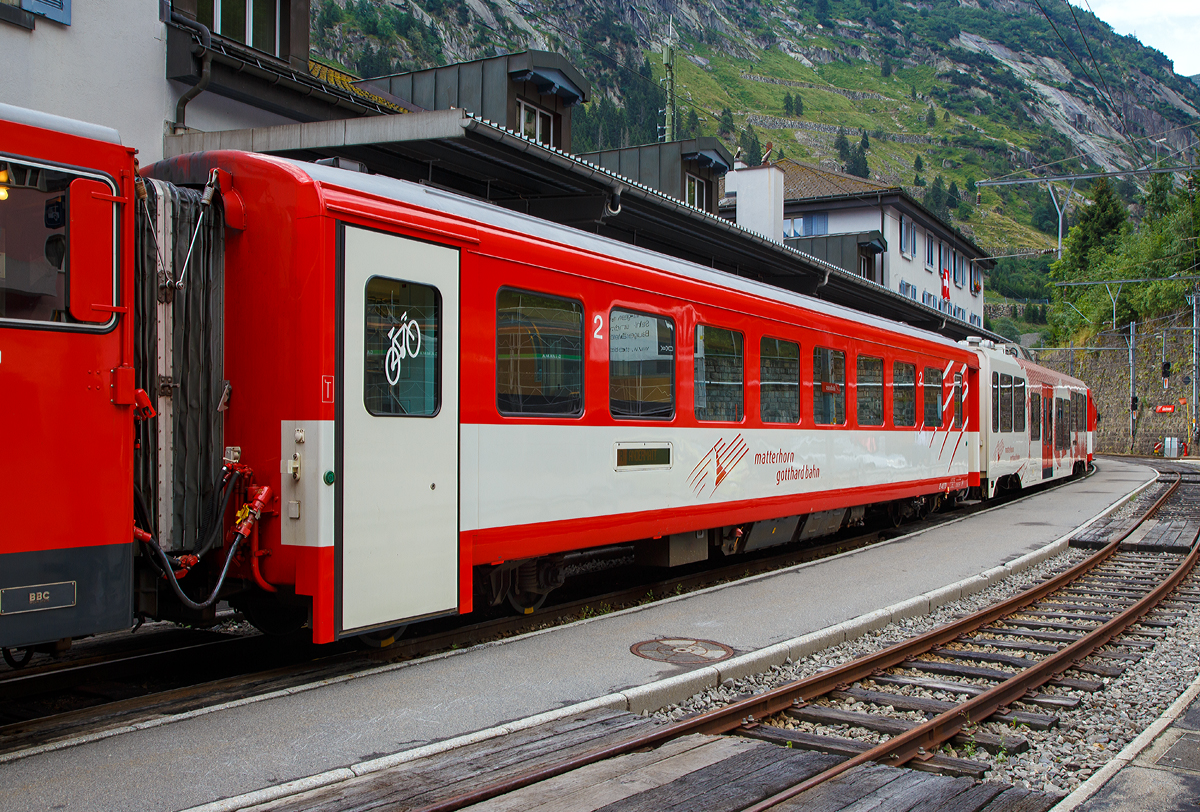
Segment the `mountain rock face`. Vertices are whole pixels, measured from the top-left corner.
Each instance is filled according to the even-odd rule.
[[[577,114],[577,151],[652,140],[657,130],[644,111],[664,107],[662,46],[673,40],[680,107],[677,133],[722,135],[745,146],[745,131],[771,139],[790,156],[828,165],[845,163],[831,147],[839,128],[873,134],[871,173],[881,179],[920,188],[926,185],[915,157],[923,155],[927,171],[974,187],[974,180],[1050,163],[1049,171],[1129,169],[1164,157],[1176,164],[1196,160],[1200,117],[1200,77],[1179,77],[1166,57],[1060,0],[872,0],[644,0],[640,4],[598,0],[312,0],[312,40],[315,56],[340,63],[367,77],[532,48],[564,52],[593,83],[593,102]],[[1032,244],[1055,232],[1027,186],[998,195],[989,208],[962,212],[992,245]]]

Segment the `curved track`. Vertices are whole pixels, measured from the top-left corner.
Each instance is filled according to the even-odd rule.
[[[1200,554],[1192,532],[1187,556],[1176,556],[1122,549],[1123,542],[1164,508],[1200,498],[1200,478],[1188,477],[1187,487],[1180,491],[1183,474],[1177,474],[1172,484],[1141,517],[1113,537],[1103,549],[1072,568],[1017,596],[923,635],[810,677],[572,758],[553,763],[423,808],[421,812],[449,812],[570,772],[597,761],[659,745],[690,734],[738,734],[849,757],[834,766],[743,810],[753,812],[774,808],[862,764],[870,762],[970,775],[970,762],[934,754],[942,744],[965,736],[983,747],[1020,747],[1016,739],[992,741],[974,728],[982,720],[999,719],[1033,725],[1055,724],[1044,712],[1080,700],[1037,690],[1048,684],[1084,692],[1101,690],[1104,684],[1091,677],[1119,675],[1124,662],[1137,659],[1171,621],[1148,618],[1192,571]],[[801,734],[771,724],[784,717],[877,729],[890,735],[878,746]],[[827,696],[848,697],[883,708],[909,702],[932,717],[920,724],[901,723],[881,712],[873,724],[869,713],[840,715],[811,703]],[[955,703],[907,698],[880,690],[866,690],[868,683],[879,689],[904,684],[932,686],[961,698]],[[1188,593],[1175,599],[1200,602],[1200,593]]]

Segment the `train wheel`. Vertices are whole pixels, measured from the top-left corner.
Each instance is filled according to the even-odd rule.
[[[380,649],[387,648],[393,645],[398,638],[407,630],[407,624],[393,628],[378,630],[359,635],[357,639],[366,647]]]
[[[898,527],[902,524],[904,517],[902,508],[898,502],[890,502],[887,506],[887,514],[889,519],[894,527]]]
[[[548,593],[523,592],[519,594],[514,590],[510,590],[507,596],[508,603],[517,613],[526,615],[531,614],[541,608],[546,600]]]
[[[26,666],[32,658],[34,652],[32,648],[16,649],[12,649],[5,647],[1,650],[4,661],[13,669],[20,669]],[[20,651],[24,654],[19,658],[13,654],[14,651]]]

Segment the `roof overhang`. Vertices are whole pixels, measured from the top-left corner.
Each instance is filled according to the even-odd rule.
[[[484,121],[456,109],[206,133],[188,133],[164,138],[164,155],[168,158],[188,153],[222,149],[246,150],[309,161],[337,157],[358,161],[373,172],[434,186],[703,265],[942,333],[954,339],[981,334],[981,330],[832,265],[699,210],[637,182]]]

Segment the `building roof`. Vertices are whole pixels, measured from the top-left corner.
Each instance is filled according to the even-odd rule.
[[[857,196],[868,194],[873,196],[881,192],[903,191],[897,187],[799,162],[789,158],[784,158],[772,164],[785,172],[784,199],[789,200],[843,196],[848,195]]]

